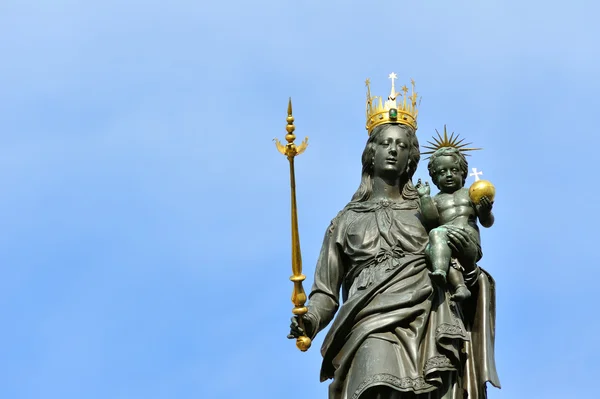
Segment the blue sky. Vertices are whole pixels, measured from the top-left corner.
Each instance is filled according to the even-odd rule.
[[[497,363],[503,390],[490,390],[490,398],[585,398],[598,375],[597,245],[598,191],[594,176],[599,141],[597,129],[600,58],[597,18],[600,8],[594,1],[553,2],[504,0],[441,2],[256,1],[252,2],[134,1],[3,1],[0,7],[0,181],[3,187],[0,197],[0,397],[9,399],[326,398],[327,384],[318,383],[321,335],[308,353],[300,353],[286,337],[291,311],[288,162],[275,149],[272,138],[283,139],[287,98],[292,95],[298,136],[310,136],[308,150],[296,161],[301,244],[308,289],[325,228],[358,188],[361,154],[367,136],[364,127],[364,79],[370,76],[374,94],[388,94],[390,72],[397,72],[400,85],[414,77],[422,99],[418,134],[422,144],[444,125],[486,150],[473,154],[469,162],[497,186],[496,224],[482,233],[484,257],[481,263],[497,280]],[[424,161],[415,177],[428,178]]]

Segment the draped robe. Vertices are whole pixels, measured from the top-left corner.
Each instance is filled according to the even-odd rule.
[[[389,202],[385,201],[351,202],[332,222],[326,233],[316,269],[314,283],[309,298],[307,318],[314,327],[313,337],[334,319],[322,346],[323,361],[320,380],[333,379],[329,391],[329,399],[349,399],[422,397],[434,399],[485,398],[486,381],[499,387],[494,358],[495,304],[493,278],[478,268],[465,279],[473,294],[471,299],[461,304],[452,302],[446,288],[433,285],[430,279],[424,253],[429,237],[422,223],[418,201]],[[339,306],[340,289],[344,305]]]

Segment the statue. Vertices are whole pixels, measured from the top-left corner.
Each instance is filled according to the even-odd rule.
[[[294,308],[289,338],[296,339],[300,350],[307,350],[312,339],[330,324],[322,348],[321,382],[332,379],[329,389],[329,399],[401,399],[412,398],[443,399],[486,398],[486,382],[499,386],[494,357],[495,299],[494,280],[476,263],[482,257],[479,240],[461,223],[443,225],[449,247],[471,297],[456,301],[444,285],[432,282],[426,250],[430,241],[427,223],[418,192],[411,181],[421,156],[417,136],[417,95],[412,81],[412,94],[408,96],[408,87],[403,87],[403,98],[399,99],[394,87],[395,74],[391,74],[392,90],[386,101],[371,96],[367,79],[367,129],[369,136],[362,157],[362,175],[359,187],[351,200],[333,220],[327,229],[316,267],[314,282],[306,307],[297,228],[293,158],[300,152],[294,143],[291,103],[288,107],[288,145],[276,144],[290,162],[292,193],[292,260],[294,289],[292,297]],[[306,149],[306,140],[299,148]]]
[[[463,151],[475,150],[463,148],[467,145],[458,145],[453,134],[449,140],[444,126],[444,139],[438,134],[439,139],[430,158],[428,169],[431,178],[440,191],[434,198],[430,197],[429,183],[422,184],[420,178],[416,186],[420,198],[421,210],[426,226],[440,226],[432,228],[429,234],[430,243],[425,251],[429,259],[433,270],[430,274],[435,283],[445,285],[446,277],[455,291],[450,300],[459,301],[469,298],[471,294],[464,282],[462,271],[458,264],[452,261],[452,250],[448,244],[447,226],[452,225],[460,227],[470,235],[480,248],[480,239],[477,218],[484,227],[491,227],[494,222],[494,216],[492,212],[492,202],[485,194],[479,198],[477,203],[473,202],[469,195],[469,190],[464,187],[468,172],[468,164]]]

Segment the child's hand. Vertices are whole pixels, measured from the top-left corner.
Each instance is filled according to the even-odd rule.
[[[487,214],[491,213],[493,205],[493,204],[489,199],[488,197],[484,196],[480,199],[479,205],[478,203],[477,208],[478,213],[483,214]]]
[[[428,182],[425,182],[425,184],[422,184],[421,179],[419,179],[415,187],[420,197],[429,196],[430,194],[430,188]]]

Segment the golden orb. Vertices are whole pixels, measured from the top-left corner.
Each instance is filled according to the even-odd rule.
[[[469,195],[472,201],[476,204],[480,203],[481,198],[485,196],[493,203],[495,196],[495,188],[493,184],[489,181],[485,180],[478,180],[473,183],[469,189]]]

